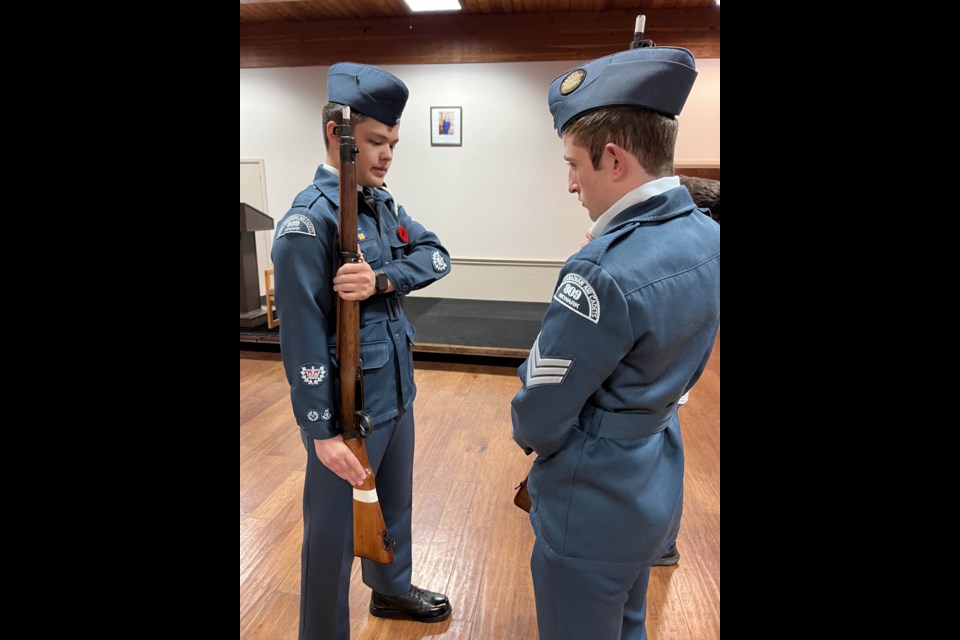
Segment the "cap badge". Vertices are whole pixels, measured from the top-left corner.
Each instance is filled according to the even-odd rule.
[[[561,95],[567,95],[579,87],[586,75],[586,71],[582,69],[577,69],[568,74],[561,83],[560,90]]]

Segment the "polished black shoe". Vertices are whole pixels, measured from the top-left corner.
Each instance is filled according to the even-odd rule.
[[[450,616],[452,609],[447,597],[442,594],[429,591],[413,586],[408,593],[394,596],[386,596],[373,591],[369,607],[370,613],[376,617],[391,618],[404,618],[427,623],[439,622],[445,620]]]
[[[674,543],[664,555],[657,560],[653,562],[652,566],[671,566],[675,565],[679,562],[680,556],[675,543]]]

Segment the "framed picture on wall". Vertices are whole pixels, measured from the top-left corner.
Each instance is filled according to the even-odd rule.
[[[458,106],[440,106],[430,108],[431,136],[431,146],[462,146],[462,108]]]

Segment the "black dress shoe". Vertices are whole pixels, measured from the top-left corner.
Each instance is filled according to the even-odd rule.
[[[439,622],[445,620],[450,616],[452,609],[447,597],[442,594],[429,591],[413,586],[408,593],[394,596],[387,596],[373,591],[369,607],[370,613],[376,617],[393,618],[406,618],[421,622]]]
[[[653,562],[652,566],[671,566],[675,565],[679,562],[680,556],[675,543],[674,543],[662,557]]]

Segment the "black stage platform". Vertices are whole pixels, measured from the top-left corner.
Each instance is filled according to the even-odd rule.
[[[539,330],[548,305],[544,303],[493,301],[422,297],[407,297],[407,315],[416,329],[414,352],[424,353],[507,358],[526,358]],[[279,350],[279,328],[269,330],[264,325],[254,328],[240,328],[240,344],[276,345]]]

